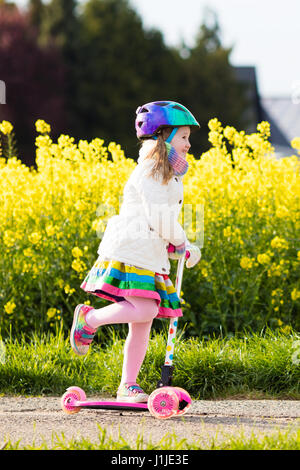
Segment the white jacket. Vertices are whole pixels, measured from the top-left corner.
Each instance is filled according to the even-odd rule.
[[[173,176],[166,186],[162,184],[162,177],[156,179],[147,175],[154,164],[154,160],[144,158],[155,141],[149,141],[141,148],[137,166],[130,176],[124,188],[123,200],[119,215],[115,215],[108,221],[104,235],[98,249],[98,253],[104,261],[113,259],[139,267],[147,269],[163,274],[170,274],[170,264],[167,250],[169,243],[176,246],[188,241],[183,228],[179,223],[178,219],[183,203],[183,185],[181,176]]]

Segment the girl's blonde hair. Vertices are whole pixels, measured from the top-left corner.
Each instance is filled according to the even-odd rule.
[[[168,157],[165,141],[172,131],[172,127],[168,127],[160,130],[157,136],[156,145],[146,154],[145,159],[154,159],[155,163],[153,167],[149,173],[149,176],[156,178],[162,176],[163,184],[167,184],[173,176],[174,172],[173,168],[169,162]]]

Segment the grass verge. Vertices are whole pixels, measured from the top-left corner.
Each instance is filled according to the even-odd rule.
[[[251,333],[241,337],[219,338],[207,340],[178,338],[175,349],[175,367],[173,384],[185,388],[194,399],[210,399],[231,397],[300,399],[300,370],[296,348],[299,347],[299,335],[293,331],[288,334],[268,330],[261,334]],[[62,331],[41,335],[33,334],[29,337],[9,338],[1,339],[2,349],[0,364],[0,393],[5,394],[36,395],[61,395],[68,386],[75,385],[82,387],[88,393],[115,394],[120,380],[124,340],[119,337],[112,328],[109,340],[105,345],[93,344],[92,350],[84,357],[78,357],[71,351],[68,338],[64,337]],[[139,383],[149,392],[155,389],[160,376],[160,370],[164,360],[166,341],[166,334],[153,332],[147,353],[139,378]]]
[[[2,445],[2,449],[7,450],[116,450],[120,451],[133,450],[145,451],[154,450],[239,450],[300,450],[300,430],[296,430],[275,431],[268,435],[258,435],[253,432],[249,435],[245,435],[243,429],[234,435],[219,432],[204,441],[198,440],[189,443],[186,439],[178,439],[174,433],[167,433],[158,443],[152,443],[151,440],[145,440],[142,434],[138,435],[135,443],[131,443],[127,441],[120,435],[116,438],[111,437],[106,430],[99,426],[98,440],[94,441],[84,438],[76,438],[66,439],[64,434],[58,435],[55,432],[52,437],[52,443],[50,444],[45,441],[37,445],[34,441],[29,445],[23,445],[21,441],[13,442],[9,440]]]

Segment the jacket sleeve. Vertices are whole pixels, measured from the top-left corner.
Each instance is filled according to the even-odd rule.
[[[168,185],[162,184],[162,177],[155,179],[147,174],[151,168],[148,164],[141,173],[135,184],[136,189],[141,199],[145,214],[150,227],[156,234],[175,246],[182,244],[187,240],[184,230],[178,221],[178,205],[170,206],[168,203]]]

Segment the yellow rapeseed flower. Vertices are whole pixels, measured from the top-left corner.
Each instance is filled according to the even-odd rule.
[[[75,258],[72,263],[72,267],[76,272],[80,273],[86,270],[87,269],[85,263],[80,260],[81,259]]]
[[[266,138],[270,137],[271,134],[270,129],[270,123],[266,121],[263,121],[257,125],[257,129],[260,133],[261,134]]]
[[[71,295],[75,292],[75,289],[70,287],[69,283],[68,285],[67,283],[64,288],[65,293]]]
[[[253,264],[253,258],[246,257],[242,257],[241,262],[240,260],[240,265],[242,268],[247,270],[252,268]]]
[[[298,153],[300,153],[300,137],[298,137],[294,138],[291,142],[291,146],[299,151]]]
[[[208,126],[211,131],[215,131],[218,132],[222,131],[222,125],[220,121],[216,118],[212,118],[214,119],[210,119],[209,123],[208,121]]]
[[[260,253],[257,257],[257,259],[258,263],[263,265],[264,264],[269,264],[271,260],[269,255],[265,253],[261,254]]]
[[[9,301],[5,304],[4,309],[7,314],[12,314],[16,307],[16,305],[13,301]]]
[[[79,258],[83,256],[83,254],[82,250],[78,247],[77,246],[72,249],[72,254],[74,258]]]
[[[3,238],[4,245],[9,248],[13,247],[15,245],[16,239],[15,234],[14,232],[10,230],[6,230],[4,233]]]
[[[287,249],[289,245],[288,246],[288,242],[283,238],[281,238],[277,236],[276,237],[272,239],[271,243],[271,247],[275,249],[282,250]]]
[[[50,224],[46,226],[46,232],[49,237],[52,237],[55,233],[56,232],[55,227],[51,224]]]
[[[57,309],[52,307],[53,308],[49,308],[47,311],[47,314],[48,320],[52,319],[54,316],[55,318],[55,316],[58,311]]]
[[[34,245],[38,244],[41,240],[41,234],[37,232],[34,232],[30,234],[28,238],[29,238],[30,243],[32,243]]]
[[[60,278],[58,278],[55,282],[58,286],[61,290],[62,289],[64,285],[64,280]]]
[[[223,229],[223,233],[224,237],[230,237],[232,232],[231,229],[230,225],[229,227],[228,225],[227,227]]]
[[[300,291],[296,290],[298,289],[296,288],[295,287],[291,293],[291,297],[293,301],[295,301],[299,299],[300,297]]]
[[[55,284],[54,296],[72,292],[72,283],[78,272],[81,277],[86,268],[83,258],[102,235],[111,216],[119,213],[124,186],[136,164],[134,160],[125,156],[121,146],[114,142],[109,143],[105,147],[103,139],[95,139],[91,142],[83,140],[78,143],[72,137],[61,135],[55,143],[47,133],[50,129],[41,121],[37,126],[39,133],[36,137],[36,168],[27,168],[18,158],[0,159],[1,208],[0,213],[0,239],[3,245],[2,284],[9,287],[9,282],[3,281],[7,275],[15,282],[15,289],[21,291],[24,280],[20,274],[26,273],[26,294],[19,317],[26,319],[39,282]],[[259,296],[268,296],[275,301],[273,307],[288,311],[294,298],[298,296],[299,288],[294,281],[298,274],[300,255],[297,245],[297,234],[299,230],[300,173],[298,156],[277,159],[267,153],[269,148],[267,140],[268,126],[261,122],[255,133],[249,136],[229,126],[223,128],[221,122],[214,118],[209,124],[210,137],[214,145],[198,159],[188,154],[189,176],[184,182],[184,202],[188,204],[202,204],[205,208],[204,224],[207,243],[207,262],[201,261],[197,268],[203,281],[206,276],[214,282],[223,282],[221,253],[222,249],[229,270],[234,271],[238,263],[253,285],[256,268],[261,261],[275,282],[266,282]],[[292,285],[287,298],[278,292],[271,296],[275,285]],[[203,228],[188,224],[184,229],[193,236]],[[53,293],[45,290],[45,302],[50,302],[46,309],[54,304]],[[222,248],[216,238],[217,232],[222,237],[230,237],[230,243],[224,243]],[[241,285],[238,277],[230,292],[237,293]],[[9,312],[13,308],[12,295],[9,289],[8,297],[12,302],[6,306]],[[69,269],[68,252],[73,262],[70,274]],[[300,151],[300,138],[293,143]],[[9,324],[10,318],[4,314],[4,320]],[[257,256],[249,257],[254,248]],[[4,129],[7,133],[11,128],[7,124]],[[229,140],[231,145],[229,150],[225,145]],[[278,261],[278,253],[285,253]],[[100,206],[106,210],[96,212]],[[98,232],[92,235],[92,228]],[[43,250],[36,250],[43,244]],[[285,234],[276,238],[275,234]],[[58,313],[53,316],[58,320]]]
[[[50,133],[51,129],[51,126],[43,120],[41,119],[40,119],[36,121],[35,126],[36,127],[36,131],[42,134],[46,134]]]
[[[13,127],[11,123],[7,121],[3,120],[0,124],[0,130],[3,134],[8,135],[10,134],[13,129]]]

